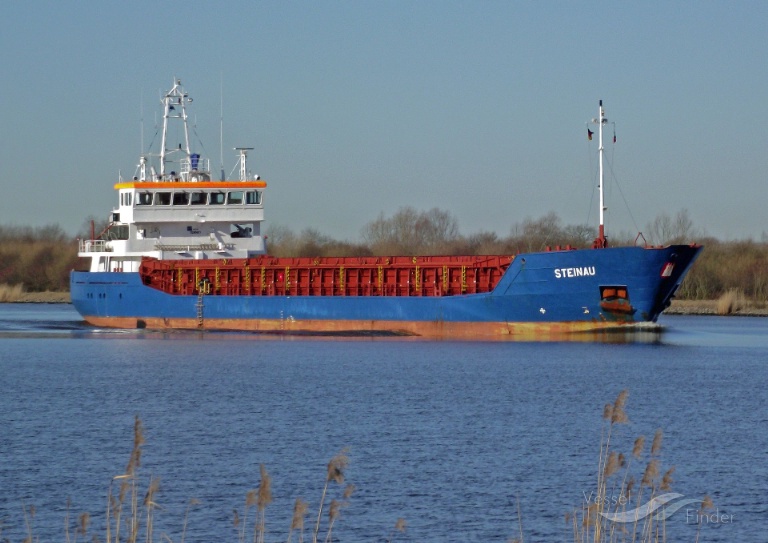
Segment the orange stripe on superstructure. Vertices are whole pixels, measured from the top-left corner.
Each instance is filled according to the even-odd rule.
[[[129,182],[118,183],[114,185],[115,190],[124,189],[184,189],[207,188],[265,188],[268,184],[263,181],[217,181],[195,182],[184,182],[180,181],[176,182],[146,182],[133,181]]]

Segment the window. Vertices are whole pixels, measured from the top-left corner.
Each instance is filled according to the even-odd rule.
[[[131,205],[132,197],[132,193],[126,193],[125,195],[125,199],[126,203],[125,204],[126,206],[130,206]]]
[[[171,192],[156,192],[155,197],[154,204],[158,206],[169,206],[171,203]]]
[[[183,192],[173,192],[173,205],[175,206],[188,205],[190,200],[189,193]]]
[[[152,205],[152,193],[148,192],[137,193],[136,205],[139,206]]]
[[[256,205],[261,204],[261,191],[250,191],[246,193],[246,204],[251,205]]]
[[[241,205],[243,202],[243,191],[238,191],[236,192],[229,192],[227,198],[227,204],[237,205]]]
[[[209,205],[223,205],[225,201],[225,192],[213,192],[209,194]]]
[[[193,192],[189,194],[190,198],[190,205],[206,205],[206,192]]]

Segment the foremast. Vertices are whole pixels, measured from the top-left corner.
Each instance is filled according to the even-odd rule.
[[[604,198],[604,172],[603,159],[604,155],[603,132],[603,127],[608,121],[604,114],[603,101],[599,99],[599,114],[598,118],[592,120],[592,124],[598,124],[599,162],[599,179],[598,183],[599,193],[599,219],[598,234],[593,243],[593,248],[603,248],[607,247],[607,239],[605,235],[604,220],[604,213],[606,209]]]

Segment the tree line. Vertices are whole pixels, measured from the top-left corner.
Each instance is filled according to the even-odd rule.
[[[583,224],[567,225],[553,212],[538,218],[528,218],[512,225],[506,237],[490,231],[482,231],[468,235],[461,234],[458,221],[450,212],[436,208],[426,211],[404,206],[390,216],[382,214],[362,227],[357,241],[337,240],[311,227],[297,232],[283,225],[270,225],[266,230],[268,251],[270,255],[292,257],[305,256],[470,255],[493,254],[511,255],[560,247],[589,248],[597,234],[595,227]],[[642,238],[624,233],[608,240],[610,246],[626,246],[640,244],[660,245],[697,242],[705,245],[705,249],[681,287],[678,298],[698,300],[716,299],[725,293],[734,290],[755,301],[768,302],[768,239],[755,240],[722,241],[705,235],[695,227],[687,211],[683,210],[674,215],[662,213],[647,225]],[[22,285],[26,291],[67,291],[69,284],[69,271],[78,265],[76,240],[56,225],[37,227],[0,226],[0,285]],[[84,226],[78,237],[90,237],[90,227]]]
[[[77,262],[77,242],[58,225],[48,225],[40,227],[0,226],[0,285],[21,285],[28,292],[67,291],[69,287],[69,271],[74,268]]]

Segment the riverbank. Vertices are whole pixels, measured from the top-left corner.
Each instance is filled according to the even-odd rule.
[[[768,317],[768,305],[764,302],[742,301],[737,305],[726,311],[718,310],[722,303],[722,300],[673,300],[672,304],[664,313],[668,315],[705,315],[753,316]]]
[[[47,292],[0,292],[0,303],[71,303],[70,292]]]
[[[671,307],[666,310],[664,314],[673,315],[719,315],[718,308],[719,300],[673,300]],[[0,298],[0,302],[11,303],[70,303],[70,297],[69,292],[14,292]],[[734,316],[755,316],[768,317],[768,303],[762,302],[742,301],[727,314]]]

